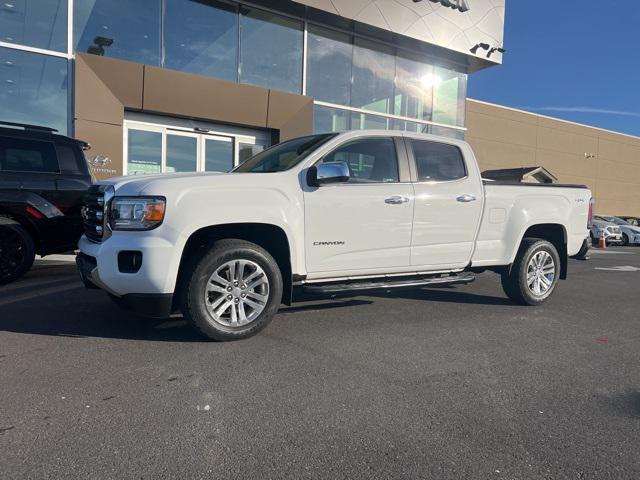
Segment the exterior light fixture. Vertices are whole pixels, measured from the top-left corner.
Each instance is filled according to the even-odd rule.
[[[495,48],[491,48],[487,54],[487,58],[490,58],[493,53],[497,51],[498,52],[502,54],[506,52],[506,51],[504,48],[500,47],[493,47]]]
[[[471,53],[476,54],[479,48],[481,48],[485,50],[489,50],[490,49],[490,45],[486,43],[479,43],[470,49],[470,51]]]

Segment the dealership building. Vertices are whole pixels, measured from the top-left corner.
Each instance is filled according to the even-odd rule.
[[[88,142],[93,146],[87,155],[97,177],[177,171],[225,171],[275,142],[314,132],[369,128],[423,132],[466,139],[474,146],[483,170],[542,166],[560,180],[589,184],[606,213],[640,215],[640,138],[605,131],[467,99],[467,82],[474,72],[502,63],[505,0],[258,0],[247,2],[208,0],[3,0],[0,4],[0,120],[45,125]]]

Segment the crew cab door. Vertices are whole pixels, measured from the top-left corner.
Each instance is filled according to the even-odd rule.
[[[354,275],[390,271],[396,268],[409,266],[413,205],[413,188],[409,180],[408,162],[400,138],[395,139],[390,136],[376,136],[347,140],[324,157],[320,162],[346,162],[351,170],[348,182],[309,188],[304,192],[305,210],[305,248],[307,273],[311,276],[318,272],[332,272],[331,276],[350,274]],[[401,148],[399,156],[397,147]]]
[[[411,253],[411,265],[429,268],[461,268],[466,266],[471,258],[482,212],[483,198],[483,187],[479,171],[471,152],[466,159],[461,148],[456,145],[406,137],[406,143],[410,158],[415,169],[417,180],[414,184],[415,196],[414,219]]]

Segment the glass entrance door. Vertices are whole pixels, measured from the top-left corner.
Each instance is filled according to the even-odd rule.
[[[193,172],[197,171],[218,172],[227,172],[257,153],[265,149],[269,144],[268,132],[223,126],[209,126],[204,127],[188,125],[185,120],[160,118],[165,124],[154,121],[146,121],[146,116],[135,115],[135,119],[126,119],[124,127],[124,175],[155,173]]]
[[[232,137],[226,137],[205,135],[204,138],[204,171],[210,171],[229,172],[234,166],[234,141]]]

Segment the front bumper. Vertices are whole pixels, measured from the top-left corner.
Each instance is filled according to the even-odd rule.
[[[79,274],[82,281],[86,288],[93,289],[101,289],[107,291],[118,305],[124,308],[149,317],[156,318],[165,318],[170,316],[173,310],[173,294],[169,293],[165,294],[146,294],[128,293],[121,296],[111,290],[100,278],[96,259],[83,253],[79,253],[76,258],[76,262]]]

